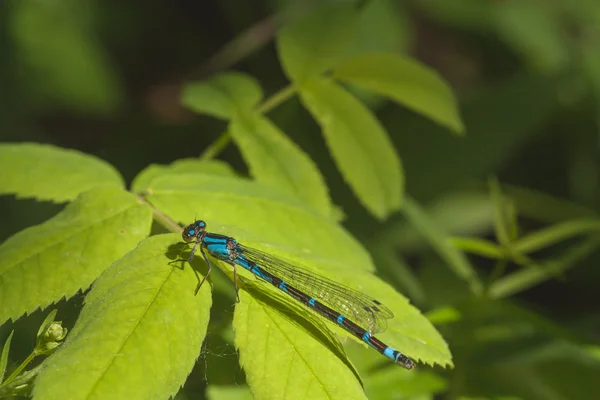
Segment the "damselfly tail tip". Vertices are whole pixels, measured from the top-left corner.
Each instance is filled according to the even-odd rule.
[[[404,356],[397,358],[396,363],[398,364],[409,370],[415,368],[415,363],[409,358],[405,356]]]

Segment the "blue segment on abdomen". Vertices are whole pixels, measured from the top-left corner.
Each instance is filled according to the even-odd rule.
[[[264,275],[260,269],[259,270],[258,266],[255,265],[249,270],[257,276],[263,279],[268,282],[271,282],[272,280],[273,279],[269,276]]]
[[[314,307],[315,305],[315,299],[313,298],[311,298],[308,303],[310,306]]]
[[[343,325],[343,321],[345,317],[344,316],[340,314],[337,319],[337,323],[341,325]]]
[[[363,342],[364,341],[372,347],[376,349],[378,348],[370,341],[371,336],[369,332],[365,332],[362,338]]]
[[[235,263],[248,270],[265,281],[270,282],[272,281],[271,277],[269,276],[264,275],[259,267],[255,264],[251,265],[248,259],[241,255],[239,255],[234,261]]]
[[[249,264],[248,260],[244,257],[243,256],[239,256],[233,261],[237,264],[248,270],[252,271],[252,269]]]
[[[383,350],[383,355],[389,358],[394,361],[396,361],[395,358],[395,350],[390,347],[386,347],[384,351]]]
[[[288,293],[287,286],[286,288],[286,283],[282,281],[279,285],[279,289],[280,289],[285,292]]]

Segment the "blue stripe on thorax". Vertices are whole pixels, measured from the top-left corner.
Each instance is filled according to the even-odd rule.
[[[205,246],[208,252],[215,257],[219,259],[227,261],[229,258],[230,251],[227,247],[226,242],[224,243],[217,242],[211,243],[206,243],[205,241]]]
[[[211,244],[226,244],[227,242],[230,238],[229,237],[224,235],[214,234],[210,233],[212,234],[207,234],[202,238],[203,244],[204,242],[207,246]]]

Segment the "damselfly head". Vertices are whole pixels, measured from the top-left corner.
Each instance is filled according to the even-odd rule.
[[[200,234],[204,232],[206,228],[206,224],[203,220],[198,220],[193,223],[185,227],[182,233],[182,239],[187,242],[190,242],[196,240]]]

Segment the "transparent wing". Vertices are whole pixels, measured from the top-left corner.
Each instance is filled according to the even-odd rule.
[[[238,244],[238,252],[261,267],[266,271],[281,279],[290,285],[337,311],[371,333],[383,332],[387,327],[387,319],[394,317],[391,310],[372,297],[331,280],[306,269],[291,264],[261,251]]]

